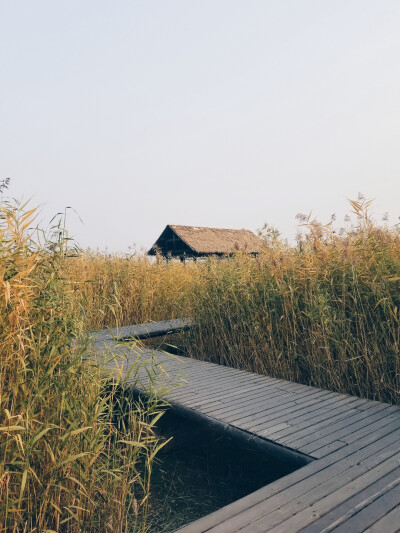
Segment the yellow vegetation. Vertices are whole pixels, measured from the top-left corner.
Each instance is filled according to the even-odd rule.
[[[145,408],[137,404],[120,383],[111,383],[101,376],[99,369],[87,360],[87,346],[81,334],[84,323],[73,287],[61,274],[65,259],[65,243],[61,226],[53,227],[55,237],[50,240],[42,233],[40,244],[31,229],[35,212],[14,204],[3,204],[0,213],[0,521],[0,532],[41,531],[135,531],[144,526],[152,454],[157,450],[157,440],[150,425],[161,409],[155,399]]]

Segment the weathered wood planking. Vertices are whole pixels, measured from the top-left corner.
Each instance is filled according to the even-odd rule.
[[[285,451],[315,460],[289,475],[215,512],[180,529],[180,533],[211,532],[215,533],[298,532],[316,533],[332,531],[344,533],[368,532],[391,533],[400,529],[400,407],[362,399],[187,358],[171,356],[161,352],[153,352],[160,380],[164,385],[174,384],[167,396],[171,404],[238,431],[257,436]],[[117,345],[113,349],[126,359],[125,369],[129,371],[129,362],[137,358],[137,349]],[[105,344],[111,345],[112,336],[101,332],[95,336],[95,346],[100,352]],[[153,331],[173,330],[171,322],[153,326]],[[143,367],[138,374],[144,388],[149,377]],[[151,350],[141,349],[142,358],[150,358]],[[137,328],[135,336],[128,327],[127,337],[137,337]],[[189,322],[184,322],[184,328],[189,327]]]
[[[190,328],[191,322],[190,318],[181,318],[157,322],[152,322],[144,324],[127,326],[122,326],[118,328],[112,328],[105,330],[94,332],[92,332],[92,336],[96,339],[96,342],[111,340],[116,339],[114,340],[142,339],[184,331]]]

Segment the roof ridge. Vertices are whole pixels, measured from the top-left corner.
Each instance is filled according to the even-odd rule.
[[[211,230],[224,231],[244,231],[252,233],[256,235],[253,231],[245,228],[238,229],[236,228],[218,228],[207,226],[186,225],[172,224],[167,224],[172,228],[178,227],[182,228],[203,229]]]

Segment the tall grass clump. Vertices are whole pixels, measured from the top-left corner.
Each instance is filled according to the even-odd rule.
[[[265,250],[256,260],[242,255],[226,261],[209,260],[201,273],[193,297],[193,316],[195,325],[190,334],[190,351],[192,356],[223,364],[363,397],[396,403],[400,403],[399,319],[400,309],[400,231],[395,227],[379,227],[371,219],[369,213],[370,202],[361,199],[351,203],[357,221],[339,232],[303,217],[304,232],[300,235],[296,246],[290,246],[275,235],[267,240]]]
[[[142,255],[123,256],[118,254],[104,254],[86,250],[65,262],[65,275],[73,282],[78,300],[85,303],[87,327],[93,330],[181,317],[190,314],[190,308],[193,284],[197,271],[197,264],[189,263],[154,261]]]
[[[152,460],[158,445],[151,423],[159,416],[160,408],[156,400],[148,406],[140,405],[118,384],[110,384],[97,366],[91,363],[82,331],[85,320],[72,284],[65,277],[66,248],[63,229],[59,224],[51,237],[33,231],[35,212],[17,204],[3,202],[0,211],[0,507],[0,532],[54,531],[71,532],[129,531],[144,530],[147,500]]]

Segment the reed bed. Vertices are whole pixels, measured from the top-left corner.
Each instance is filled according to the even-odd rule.
[[[267,227],[264,233],[265,251],[256,259],[243,255],[223,260],[212,258],[200,262],[152,262],[144,257],[121,258],[96,254],[82,254],[69,265],[69,276],[76,282],[75,289],[78,294],[82,292],[87,306],[88,326],[96,328],[183,316],[192,316],[196,325],[187,336],[186,349],[194,357],[337,391],[400,404],[399,384],[400,233],[398,227],[375,224],[370,216],[370,203],[362,198],[351,203],[353,222],[347,220],[345,229],[333,230],[333,224],[324,225],[303,216],[297,243],[291,246],[279,237],[279,233]]]
[[[139,404],[117,379],[111,383],[88,358],[87,342],[82,330],[86,324],[83,308],[70,281],[64,277],[67,250],[64,231],[60,224],[53,227],[50,235],[33,231],[35,211],[16,204],[3,202],[0,211],[0,509],[0,532],[101,532],[144,531],[152,461],[160,445],[151,425],[163,411],[156,397],[146,405]]]
[[[94,330],[123,325],[136,324],[186,316],[190,311],[194,283],[197,273],[197,265],[192,263],[183,264],[175,261],[167,262],[160,260],[154,262],[142,255],[126,256],[115,254],[103,254],[88,250],[70,258],[65,265],[65,275],[73,282],[78,301],[83,301],[88,327]]]
[[[400,233],[397,228],[378,227],[371,221],[368,210],[370,203],[362,200],[352,204],[357,223],[339,233],[315,221],[303,220],[306,234],[299,235],[297,246],[292,247],[275,237],[267,242],[265,252],[256,260],[243,256],[224,262],[209,262],[203,274],[203,282],[197,285],[193,300],[195,325],[190,334],[190,352],[192,356],[297,382],[377,400],[400,404],[399,316],[400,298]]]

